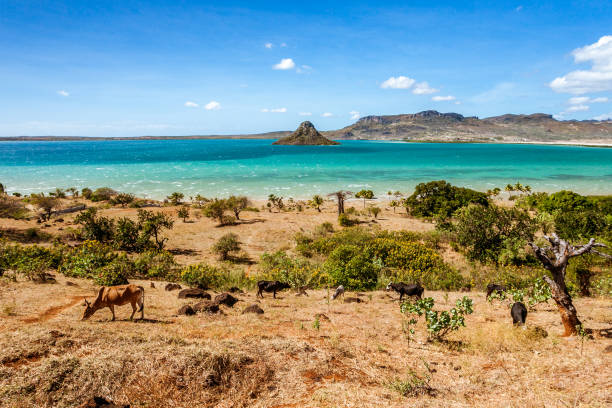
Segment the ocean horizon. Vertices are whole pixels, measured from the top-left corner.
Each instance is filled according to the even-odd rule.
[[[273,146],[270,139],[197,139],[193,140],[118,140],[31,142],[0,142],[0,179],[9,193],[18,192],[25,194],[51,191],[57,188],[109,187],[145,198],[160,199],[177,190],[189,197],[199,194],[209,197],[223,197],[233,194],[245,195],[255,199],[265,198],[270,194],[299,199],[308,198],[315,194],[327,194],[340,189],[355,191],[365,188],[374,190],[381,198],[389,190],[410,193],[418,183],[444,179],[454,184],[482,191],[516,182],[531,186],[533,190],[550,192],[567,189],[584,194],[612,194],[612,149],[566,145],[447,143],[414,143],[375,141],[342,141],[340,146]]]

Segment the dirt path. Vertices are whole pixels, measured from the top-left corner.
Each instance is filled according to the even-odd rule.
[[[68,303],[63,305],[51,307],[44,311],[44,312],[37,316],[23,319],[22,321],[27,324],[38,323],[46,321],[58,315],[62,311],[71,307],[82,301],[82,300],[89,295],[81,295],[77,296],[71,296],[71,301]]]

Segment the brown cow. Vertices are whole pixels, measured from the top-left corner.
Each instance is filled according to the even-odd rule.
[[[96,298],[92,305],[85,299],[86,307],[82,319],[86,320],[92,316],[97,310],[107,307],[111,310],[113,322],[115,319],[114,306],[121,306],[130,303],[132,307],[133,311],[130,317],[131,321],[137,310],[136,304],[140,307],[141,319],[144,319],[144,287],[131,284],[126,285],[106,287],[101,287]]]

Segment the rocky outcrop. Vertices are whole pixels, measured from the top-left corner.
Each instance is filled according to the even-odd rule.
[[[338,145],[339,143],[328,139],[319,133],[311,122],[306,121],[301,123],[297,130],[288,136],[280,139],[273,143],[275,145]]]

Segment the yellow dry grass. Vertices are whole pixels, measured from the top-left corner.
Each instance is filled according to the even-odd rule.
[[[153,289],[145,281],[135,282],[146,287],[145,322],[129,322],[129,305],[118,309],[116,322],[110,322],[110,311],[100,310],[88,321],[81,321],[81,296],[94,296],[95,288],[89,281],[73,280],[78,286],[66,286],[66,279],[58,275],[58,284],[2,281],[0,297],[0,405],[8,407],[73,407],[95,394],[136,407],[342,407],[408,406],[421,407],[603,407],[612,405],[612,366],[611,339],[598,335],[599,330],[611,328],[609,299],[579,299],[575,302],[586,327],[596,330],[594,339],[584,342],[582,354],[580,340],[560,338],[562,328],[555,307],[544,305],[528,316],[528,330],[513,328],[507,305],[486,303],[483,293],[469,293],[474,300],[474,314],[467,317],[467,327],[452,335],[450,344],[427,344],[423,327],[418,325],[416,338],[409,344],[405,336],[396,295],[380,291],[346,295],[359,297],[363,303],[326,302],[326,290],[310,291],[306,298],[285,290],[275,301],[270,295],[258,301],[254,292],[237,295],[242,301],[216,315],[176,316],[178,308],[189,301],[177,299],[177,292],[166,292],[159,281]],[[431,376],[429,384],[436,392],[404,397],[390,386],[391,382],[406,382],[410,370],[420,377]],[[436,300],[436,308],[448,310],[463,293],[425,292]],[[256,301],[264,311],[264,315],[241,314],[243,307]],[[545,339],[532,329],[537,325],[549,333]],[[327,316],[319,318],[319,330],[313,325],[318,312]]]

